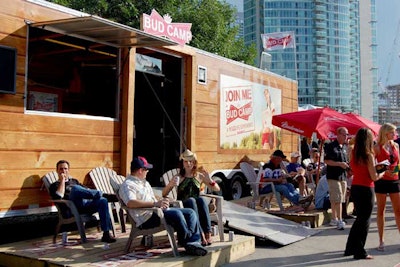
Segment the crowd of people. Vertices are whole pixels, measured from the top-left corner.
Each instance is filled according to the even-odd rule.
[[[345,246],[344,256],[351,256],[355,259],[374,259],[364,248],[369,230],[372,211],[376,202],[377,216],[377,224],[379,240],[377,251],[385,251],[384,236],[386,200],[388,196],[394,211],[396,225],[400,232],[400,185],[398,173],[399,169],[399,139],[396,132],[396,126],[390,123],[386,123],[381,126],[377,138],[369,128],[360,128],[350,141],[348,131],[345,127],[338,127],[336,140],[323,145],[324,161],[326,168],[326,175],[322,171],[317,187],[315,198],[315,208],[320,209],[332,209],[332,218],[330,225],[335,226],[341,231],[345,226],[345,218],[355,218]],[[347,214],[347,208],[350,198],[354,205],[353,214]],[[311,152],[312,146],[308,145]]]
[[[379,239],[378,250],[384,251],[385,208],[388,195],[394,211],[396,224],[400,232],[399,146],[396,140],[396,125],[387,123],[381,126],[376,140],[371,130],[367,128],[360,128],[353,139],[349,140],[349,131],[344,127],[338,127],[335,139],[322,145],[305,138],[301,144],[301,152],[295,151],[291,153],[289,161],[282,150],[276,150],[271,154],[268,162],[264,164],[261,182],[272,182],[276,190],[294,206],[304,209],[313,208],[325,210],[331,209],[331,220],[329,224],[342,231],[346,225],[346,219],[355,218],[345,246],[344,256],[352,256],[356,259],[373,259],[364,248],[369,230],[372,211],[376,202],[377,210],[377,222]],[[177,231],[178,243],[185,248],[188,254],[202,256],[207,254],[206,246],[212,244],[211,222],[208,204],[201,196],[202,184],[212,191],[219,191],[220,187],[203,167],[198,166],[197,155],[187,148],[179,157],[179,171],[163,189],[161,197],[156,197],[151,186],[146,180],[147,173],[154,167],[143,157],[135,157],[131,163],[131,172],[121,186],[119,197],[127,206],[138,227],[145,229],[156,227],[161,223],[159,216],[150,210],[139,210],[135,208],[160,207],[163,211],[165,220]],[[53,199],[68,199],[73,201],[80,212],[99,213],[103,234],[101,241],[111,243],[117,240],[110,235],[111,222],[108,210],[108,195],[98,190],[87,188],[69,175],[70,163],[64,159],[55,164],[59,179],[49,187],[50,194]],[[170,207],[169,192],[176,187],[177,199],[182,201],[184,208]],[[270,183],[259,187],[259,194],[269,194],[272,190]],[[354,203],[353,214],[347,214],[347,206],[350,200]],[[310,191],[309,184],[314,186]]]

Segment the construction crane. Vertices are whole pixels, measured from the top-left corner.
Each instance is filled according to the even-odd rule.
[[[395,33],[393,43],[388,55],[388,63],[384,65],[387,66],[387,71],[381,72],[387,76],[385,77],[380,77],[378,81],[378,87],[379,93],[378,91],[379,102],[378,106],[385,107],[384,110],[386,110],[384,118],[379,118],[380,122],[387,121],[394,121],[394,118],[392,118],[391,110],[394,103],[390,100],[389,91],[388,93],[389,80],[394,60],[397,58],[397,53],[396,49],[399,49],[400,24],[400,19],[399,19]],[[384,78],[384,84],[382,84],[382,78]],[[400,58],[400,53],[398,55]]]
[[[392,67],[394,59],[397,57],[395,55],[396,51],[395,51],[397,47],[398,50],[399,45],[400,27],[400,21],[399,19],[397,26],[397,28],[395,32],[395,36],[392,47],[388,55],[388,66],[386,74],[385,84],[383,85],[384,87],[388,86],[388,81],[390,77]],[[399,52],[398,57],[400,57],[400,53]],[[380,80],[380,78],[378,82],[379,84]]]

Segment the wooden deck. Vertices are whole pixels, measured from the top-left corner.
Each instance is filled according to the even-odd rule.
[[[135,250],[128,254],[123,253],[130,229],[128,224],[127,233],[122,233],[117,228],[117,242],[106,246],[100,241],[101,235],[95,228],[88,229],[88,242],[84,244],[79,243],[79,237],[77,233],[73,233],[69,234],[68,244],[64,247],[61,243],[61,237],[57,238],[57,243],[53,245],[51,236],[18,242],[6,244],[0,246],[0,266],[14,267],[29,266],[33,267],[56,266],[122,266],[133,266],[137,267],[144,266],[161,266],[165,267],[180,266],[218,266],[233,261],[255,252],[255,237],[249,236],[235,235],[233,241],[220,242],[218,236],[213,238],[214,242],[211,246],[206,247],[209,252],[206,256],[201,257],[186,255],[183,248],[179,248],[180,256],[174,258],[165,231],[154,236],[154,245],[151,249],[140,245],[141,236],[135,240],[133,246]],[[228,234],[225,234],[225,240],[229,240]]]

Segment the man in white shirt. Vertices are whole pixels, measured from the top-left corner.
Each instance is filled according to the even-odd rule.
[[[148,163],[144,157],[135,157],[131,163],[131,173],[122,184],[119,191],[119,195],[129,209],[130,214],[135,221],[137,226],[143,229],[153,228],[160,225],[161,221],[158,215],[152,211],[146,210],[136,210],[136,208],[145,208],[158,207],[163,209],[165,221],[176,230],[179,244],[185,247],[186,252],[192,255],[203,256],[207,254],[207,250],[200,245],[201,237],[199,220],[194,210],[189,208],[179,208],[169,207],[169,200],[165,198],[158,200],[155,196],[150,184],[147,182],[146,177],[149,170],[153,168],[152,164]]]

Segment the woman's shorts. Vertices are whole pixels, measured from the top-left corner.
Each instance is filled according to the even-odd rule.
[[[385,194],[392,193],[399,193],[400,191],[400,181],[398,180],[385,180],[381,179],[377,181],[375,181],[375,193]]]

